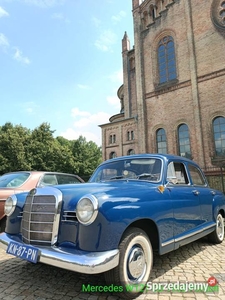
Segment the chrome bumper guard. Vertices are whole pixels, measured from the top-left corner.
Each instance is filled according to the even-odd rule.
[[[42,247],[34,245],[35,247],[39,249],[39,255],[38,262],[50,265],[77,272],[87,274],[96,274],[105,272],[116,267],[119,263],[119,250],[113,250],[102,252],[89,252],[77,250],[78,251],[73,251],[67,248],[53,247]],[[23,244],[18,238],[12,235],[4,233],[0,233],[0,247],[6,251],[9,243],[14,241]]]

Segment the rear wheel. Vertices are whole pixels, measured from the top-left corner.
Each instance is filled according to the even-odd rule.
[[[219,213],[217,216],[216,223],[216,227],[214,231],[210,234],[208,236],[209,241],[214,243],[218,244],[222,242],[224,238],[224,220],[223,216]]]
[[[151,243],[146,233],[142,230],[138,228],[129,228],[125,234],[119,246],[120,258],[119,265],[115,268],[105,273],[105,278],[108,285],[114,283],[121,287],[120,294],[124,298],[132,298],[136,297],[144,291],[144,287],[148,281],[152,267],[153,259],[153,253]]]

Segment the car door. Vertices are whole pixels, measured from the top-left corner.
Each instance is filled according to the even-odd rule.
[[[194,165],[188,164],[188,169],[190,176],[192,184],[194,190],[198,195],[200,203],[201,211],[201,215],[203,223],[209,223],[213,221],[212,216],[212,204],[215,193],[212,189],[209,188],[205,177],[201,170]]]
[[[202,221],[201,214],[201,209],[198,194],[195,189],[191,184],[185,164],[181,162],[177,161],[173,161],[168,165],[167,178],[167,188],[169,189],[173,206],[174,229],[173,230],[175,242],[183,243],[181,241],[187,237],[194,232],[197,227],[201,225]]]

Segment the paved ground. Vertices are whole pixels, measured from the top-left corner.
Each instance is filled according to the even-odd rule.
[[[34,265],[6,254],[0,248],[0,299],[3,300],[32,300],[56,299],[63,300],[81,299],[96,300],[120,300],[119,294],[101,293],[89,293],[81,291],[82,284],[89,285],[106,285],[102,275],[89,276],[64,270],[58,268],[40,264]],[[177,300],[184,299],[189,300],[216,299],[225,300],[225,241],[219,245],[208,244],[206,240],[202,240],[183,247],[175,251],[160,257],[161,256],[155,256],[154,266],[150,281],[154,283],[163,283],[168,282],[172,283],[183,282],[194,283],[192,282],[205,283],[212,275],[219,281],[219,292],[215,294],[211,293],[206,294],[202,292],[180,293],[172,293],[168,292],[160,293],[145,293],[135,299],[148,299],[153,300],[157,299],[164,300]]]

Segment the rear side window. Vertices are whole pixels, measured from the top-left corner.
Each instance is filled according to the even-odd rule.
[[[68,175],[57,174],[56,177],[57,175],[58,184],[75,184],[80,183],[80,181],[77,177]]]
[[[58,183],[56,177],[54,174],[45,174],[40,183],[40,186],[57,185]]]
[[[202,174],[200,170],[196,167],[192,165],[190,165],[188,166],[190,174],[190,175],[192,179],[193,184],[196,185],[206,185],[206,183],[205,179]]]

